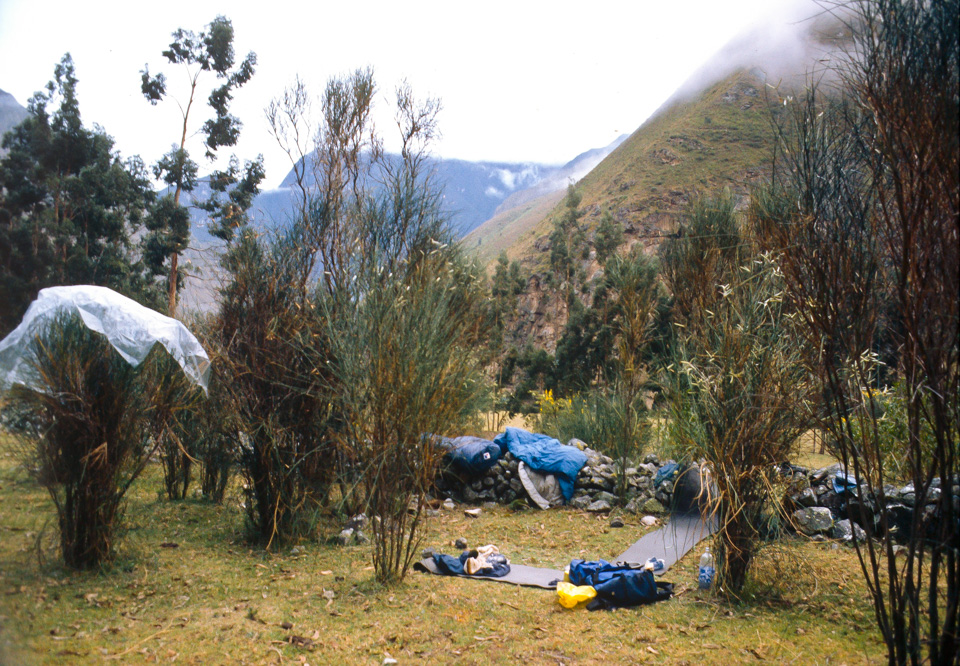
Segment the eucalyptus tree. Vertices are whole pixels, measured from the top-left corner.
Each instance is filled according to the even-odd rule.
[[[202,80],[212,78],[218,83],[209,94],[207,102],[214,115],[207,118],[199,128],[204,138],[205,156],[210,160],[215,158],[220,148],[237,145],[242,124],[239,119],[232,115],[229,108],[235,92],[253,77],[257,60],[252,51],[237,65],[235,59],[233,25],[228,18],[219,15],[201,33],[179,29],[172,34],[173,40],[162,54],[170,67],[180,66],[186,76],[185,97],[177,100],[182,117],[179,137],[172,147],[153,167],[154,175],[172,189],[172,194],[161,198],[152,211],[148,223],[149,233],[145,240],[145,253],[156,274],[167,272],[168,314],[175,316],[179,278],[179,255],[186,249],[190,236],[188,211],[181,203],[182,193],[193,191],[197,187],[199,166],[191,157],[186,145],[191,132],[195,101]],[[168,80],[163,71],[153,76],[146,65],[141,73],[141,92],[153,106],[168,96]],[[237,167],[223,172],[237,179]],[[248,169],[257,169],[256,162],[248,165]],[[163,266],[169,258],[169,267]]]

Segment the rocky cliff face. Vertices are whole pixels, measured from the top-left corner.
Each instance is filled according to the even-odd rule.
[[[509,338],[515,342],[528,341],[538,347],[553,353],[560,335],[566,322],[566,309],[552,291],[547,291],[542,288],[540,275],[534,275],[529,279],[526,291],[519,297],[516,314],[508,330]]]

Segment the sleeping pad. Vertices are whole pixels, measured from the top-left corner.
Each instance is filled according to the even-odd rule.
[[[580,470],[587,463],[587,456],[575,447],[562,444],[557,440],[546,435],[531,433],[520,428],[508,427],[493,440],[504,453],[508,450],[515,457],[521,460],[533,470],[547,472],[555,474],[565,501],[569,502],[573,495],[575,481]]]

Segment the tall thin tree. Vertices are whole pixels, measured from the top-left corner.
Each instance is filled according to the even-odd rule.
[[[154,175],[173,189],[172,195],[162,198],[148,221],[149,234],[146,239],[147,254],[156,273],[161,273],[168,258],[168,314],[173,317],[176,312],[179,272],[179,255],[186,249],[189,239],[189,215],[181,203],[181,194],[195,190],[199,166],[191,158],[186,146],[190,131],[191,114],[201,78],[210,73],[221,83],[209,93],[208,104],[214,113],[201,127],[208,159],[214,159],[219,148],[236,145],[242,124],[239,119],[229,113],[229,105],[236,90],[248,82],[254,74],[257,58],[252,51],[235,67],[233,24],[227,17],[219,16],[199,33],[179,29],[173,33],[173,40],[162,55],[170,65],[180,65],[187,74],[187,101],[178,101],[182,117],[178,143],[154,165]],[[162,72],[152,77],[146,64],[141,73],[141,92],[153,106],[167,96],[167,78]]]

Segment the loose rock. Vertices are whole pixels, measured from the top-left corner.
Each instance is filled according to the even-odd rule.
[[[833,526],[833,518],[830,510],[824,507],[812,507],[796,511],[792,515],[794,521],[799,529],[805,534],[811,536],[828,532]]]
[[[836,539],[846,542],[852,542],[855,534],[857,542],[864,542],[866,539],[866,532],[858,525],[852,522],[848,519],[844,519],[836,522],[830,530],[830,537]]]
[[[809,487],[804,489],[799,493],[791,497],[791,498],[796,505],[806,508],[812,507],[817,505],[817,494]]]
[[[582,510],[584,510],[592,504],[593,500],[588,496],[579,496],[573,498],[570,503],[572,507]]]
[[[665,508],[658,499],[651,498],[643,503],[641,507],[641,512],[649,514],[661,514],[666,512]]]
[[[612,505],[617,502],[617,497],[611,493],[606,491],[602,491],[593,496],[595,501],[604,501]]]
[[[610,503],[604,500],[598,500],[591,503],[586,509],[588,512],[599,513],[611,511],[611,507]]]

